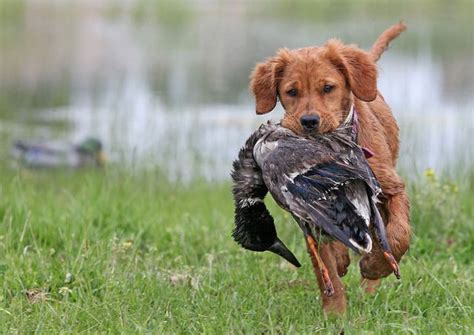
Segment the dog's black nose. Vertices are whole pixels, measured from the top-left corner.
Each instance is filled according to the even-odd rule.
[[[318,128],[320,120],[320,117],[317,115],[305,115],[300,118],[300,122],[305,131],[310,131]]]

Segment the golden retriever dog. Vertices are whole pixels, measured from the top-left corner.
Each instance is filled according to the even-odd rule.
[[[256,99],[256,114],[263,114],[271,112],[279,99],[285,111],[281,124],[296,133],[302,135],[314,132],[329,132],[338,127],[348,114],[353,104],[358,116],[358,143],[374,154],[368,161],[383,189],[383,198],[379,208],[383,214],[386,227],[387,237],[395,257],[398,262],[408,249],[410,240],[409,209],[409,201],[403,181],[397,173],[395,168],[399,153],[399,129],[390,109],[377,87],[377,69],[376,62],[387,47],[390,41],[397,37],[405,28],[404,23],[398,23],[382,33],[368,53],[353,45],[347,45],[336,39],[332,39],[322,46],[296,49],[279,49],[275,56],[268,58],[265,62],[257,64],[251,76],[250,88]],[[319,270],[315,269],[324,311],[341,314],[346,310],[346,296],[341,277],[345,275],[350,260],[347,248],[338,241],[319,244],[319,252],[328,269],[335,291],[331,297],[323,293],[324,288]],[[359,264],[366,291],[374,292],[382,278],[393,272],[391,268],[376,245],[372,252],[362,257]]]

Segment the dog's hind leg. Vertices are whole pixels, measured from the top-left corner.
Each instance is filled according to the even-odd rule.
[[[348,267],[350,264],[350,258],[349,254],[348,249],[344,244],[338,241],[332,241],[330,243],[333,254],[336,260],[338,274],[340,278],[346,275]]]

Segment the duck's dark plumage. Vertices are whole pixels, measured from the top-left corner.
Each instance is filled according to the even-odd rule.
[[[261,127],[249,137],[244,146],[240,151],[238,159],[233,162],[233,170],[231,175],[234,182],[233,192],[235,204],[235,228],[232,235],[235,241],[239,243],[243,248],[254,251],[271,251],[281,256],[299,268],[300,264],[296,258],[277,236],[273,218],[267,209],[263,201],[268,191],[263,179],[262,171],[256,162],[253,156],[253,149],[258,139],[268,131]]]
[[[337,239],[357,252],[368,253],[372,249],[371,225],[373,224],[377,236],[384,249],[389,249],[385,236],[384,228],[376,204],[381,188],[368,164],[363,149],[357,145],[352,120],[348,118],[344,124],[332,133],[320,134],[307,138],[297,136],[289,130],[278,125],[268,124],[261,126],[248,140],[239,153],[239,159],[235,161],[232,175],[234,183],[234,197],[236,208],[236,227],[233,234],[234,239],[244,247],[252,250],[263,249],[277,237],[272,218],[262,202],[268,190],[280,206],[292,214],[306,235],[310,235],[314,238],[327,237]],[[271,235],[265,235],[264,230],[272,230]]]

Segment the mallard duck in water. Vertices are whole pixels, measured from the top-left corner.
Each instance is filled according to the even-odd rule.
[[[386,236],[383,221],[376,205],[382,189],[368,164],[366,157],[368,153],[356,143],[356,114],[353,109],[346,120],[335,132],[314,135],[306,138],[297,136],[288,129],[269,123],[260,127],[247,141],[233,165],[232,177],[234,182],[235,220],[236,226],[233,232],[234,239],[244,248],[256,251],[271,251],[281,256],[297,267],[301,265],[293,254],[277,236],[273,220],[263,201],[268,190],[279,206],[291,213],[304,233],[311,254],[322,273],[327,295],[332,295],[333,289],[325,266],[317,252],[316,241],[327,239],[336,239],[355,251],[363,254],[371,252],[374,236],[378,241],[386,258],[390,263],[396,276],[399,277],[399,267],[392,255]]]
[[[95,166],[102,167],[105,163],[105,157],[102,144],[98,139],[93,138],[89,138],[78,144],[50,143],[35,143],[18,140],[12,145],[11,153],[21,165],[32,168],[42,168],[65,167],[77,168],[87,166]]]

